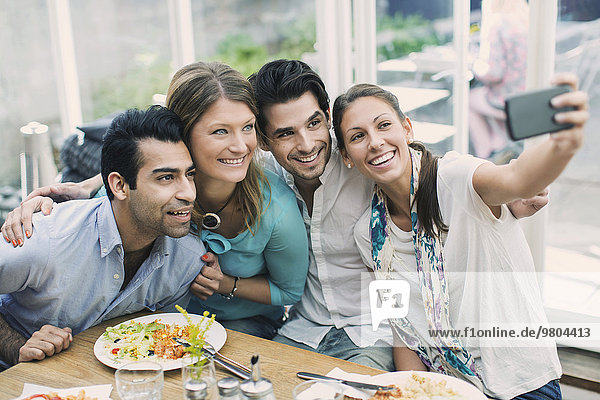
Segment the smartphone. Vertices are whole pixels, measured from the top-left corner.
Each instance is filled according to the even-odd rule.
[[[506,123],[508,132],[511,139],[515,141],[520,140],[534,136],[570,128],[574,125],[570,124],[560,124],[555,122],[554,115],[559,112],[574,110],[576,107],[565,107],[556,109],[551,106],[550,99],[558,95],[572,90],[570,86],[566,85],[562,85],[540,90],[529,91],[509,96],[505,100]]]

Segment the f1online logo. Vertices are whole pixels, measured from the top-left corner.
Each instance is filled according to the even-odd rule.
[[[370,307],[373,331],[377,330],[381,322],[385,319],[405,318],[408,313],[409,307],[410,286],[408,282],[404,280],[374,280],[369,283],[369,289]]]

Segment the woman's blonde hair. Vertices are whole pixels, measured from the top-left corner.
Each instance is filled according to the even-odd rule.
[[[256,117],[258,110],[252,88],[248,80],[240,73],[226,64],[215,62],[196,62],[185,66],[175,73],[169,86],[166,99],[166,106],[180,117],[184,125],[184,141],[190,151],[191,133],[193,127],[202,116],[215,102],[221,98],[245,103]],[[268,184],[263,171],[252,158],[245,178],[237,184],[231,202],[240,208],[245,222],[245,227],[253,234],[252,227],[257,226],[260,220],[263,208],[263,197],[261,193],[261,184]],[[203,216],[196,201],[192,215],[192,220],[200,229]]]

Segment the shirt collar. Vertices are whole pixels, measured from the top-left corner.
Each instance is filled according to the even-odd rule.
[[[164,256],[168,256],[170,252],[170,246],[168,246],[168,240],[169,238],[165,235],[161,235],[155,239],[151,254],[155,253]],[[175,239],[170,240],[174,242]]]
[[[104,257],[111,253],[116,246],[122,246],[122,241],[117,226],[114,214],[111,205],[111,200],[107,197],[103,197],[100,202],[97,216],[97,220],[101,257]]]
[[[325,167],[323,174],[318,178],[323,186],[331,174],[333,170],[337,170],[341,161],[341,157],[339,155],[339,150],[337,147],[337,143],[333,137],[332,142],[332,147],[330,157]]]

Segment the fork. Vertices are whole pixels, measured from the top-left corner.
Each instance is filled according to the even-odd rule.
[[[242,364],[235,361],[223,355],[214,348],[210,343],[206,342],[203,349],[212,355],[222,359],[232,364],[249,373],[252,373],[251,369]]]
[[[207,352],[211,355],[221,359],[234,365],[246,372],[251,374],[251,369],[238,362],[223,355],[219,352],[209,343],[205,342],[203,350]],[[174,337],[171,339],[185,347],[189,347],[190,343],[184,340],[179,338]]]

